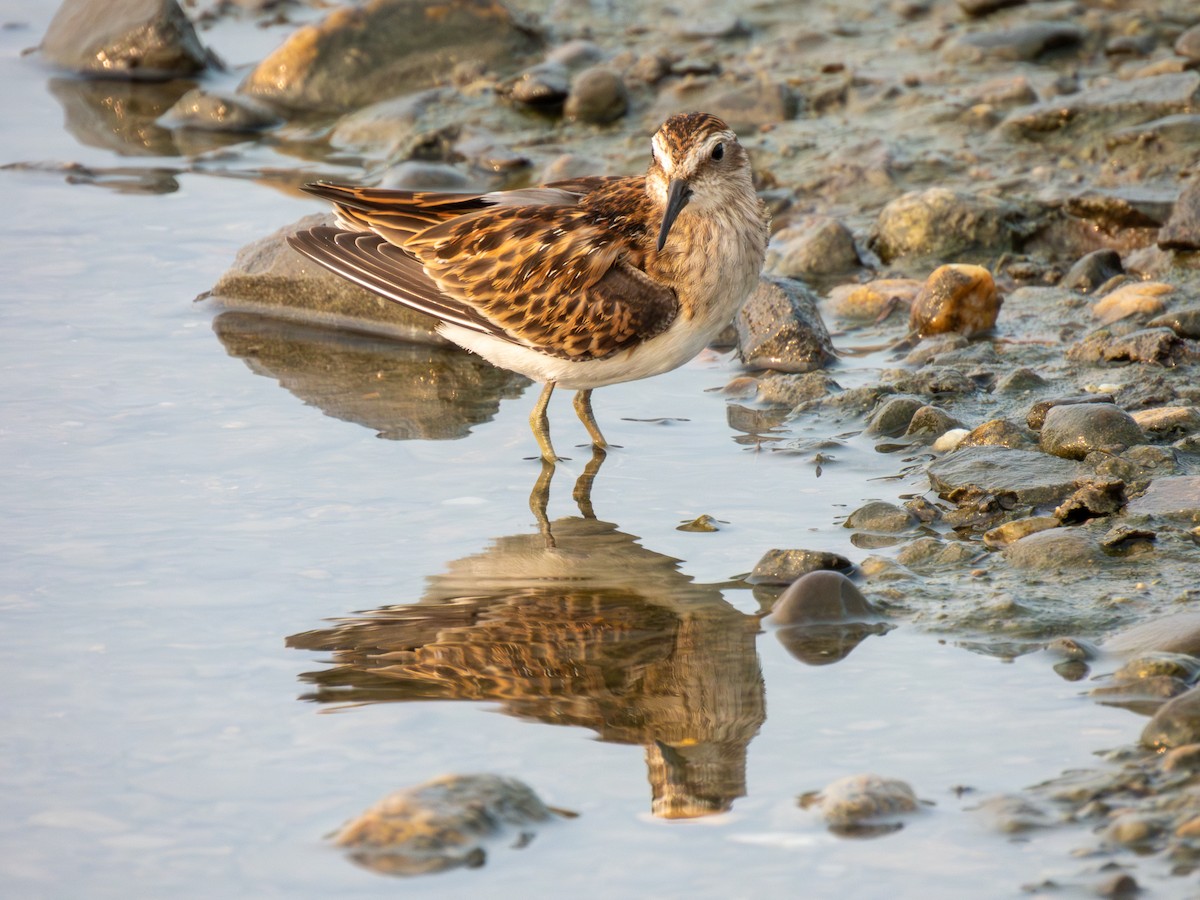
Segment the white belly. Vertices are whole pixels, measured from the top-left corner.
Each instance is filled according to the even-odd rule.
[[[538,382],[554,382],[565,389],[582,390],[645,378],[675,369],[695,357],[727,323],[728,318],[714,325],[677,319],[667,331],[630,349],[599,360],[573,361],[552,356],[488,335],[444,322],[438,329],[444,336],[499,367],[520,373]]]

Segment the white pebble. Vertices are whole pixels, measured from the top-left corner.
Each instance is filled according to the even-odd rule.
[[[954,450],[970,432],[967,428],[955,428],[944,433],[933,443],[932,448],[935,452],[946,452]]]

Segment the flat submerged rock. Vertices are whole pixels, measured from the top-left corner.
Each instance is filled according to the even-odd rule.
[[[930,464],[926,470],[932,487],[943,497],[956,503],[985,494],[1013,496],[1017,502],[1035,504],[1058,501],[1071,493],[1077,481],[1091,474],[1090,469],[1079,463],[1050,456],[1041,452],[993,446],[967,447]]]

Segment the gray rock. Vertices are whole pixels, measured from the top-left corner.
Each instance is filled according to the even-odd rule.
[[[1080,48],[1089,33],[1082,28],[1065,22],[1033,21],[1010,28],[991,31],[983,31],[967,34],[947,45],[943,53],[946,60],[952,62],[974,62],[986,59],[1017,61],[1032,61],[1047,53]]]
[[[773,626],[786,626],[879,621],[883,616],[845,575],[832,571],[814,571],[800,577],[775,601],[770,614],[765,621]]]
[[[486,774],[443,777],[388,795],[337,831],[332,840],[362,866],[389,875],[414,875],[482,865],[485,859],[484,843],[508,836],[510,844],[517,833],[528,833],[533,825],[551,820],[551,812],[528,786],[515,779]]]
[[[1134,124],[1156,117],[1193,112],[1200,97],[1200,73],[1184,72],[1127,80],[1116,80],[1102,86],[1046,101],[1011,112],[1001,125],[1002,131],[1012,137],[1035,139],[1051,134],[1068,134],[1080,128],[1106,128]]]
[[[583,39],[573,39],[555,47],[547,53],[546,61],[561,64],[571,71],[577,71],[600,62],[604,57],[604,50],[594,42]]]
[[[1022,570],[1039,571],[1088,570],[1103,560],[1104,556],[1097,543],[1080,529],[1061,528],[1038,531],[1024,537],[1007,546],[1003,552],[1009,563]]]
[[[978,546],[966,541],[944,541],[931,537],[920,537],[903,545],[897,553],[896,561],[902,565],[922,574],[935,572],[940,569],[963,567],[976,561],[981,555]]]
[[[390,158],[409,155],[413,144],[417,139],[422,117],[432,109],[436,109],[449,100],[449,90],[434,88],[401,97],[393,98],[372,104],[340,118],[329,137],[330,144],[335,148],[378,152]]]
[[[1183,113],[1158,118],[1147,122],[1111,131],[1106,142],[1110,149],[1126,144],[1146,143],[1152,141],[1157,144],[1170,143],[1188,145],[1194,145],[1200,138],[1200,114],[1190,113]]]
[[[195,75],[209,66],[210,56],[201,43],[189,19],[174,0],[64,0],[51,22],[40,46],[43,57],[53,65],[92,77],[155,80]]]
[[[1097,363],[1121,363],[1134,362],[1147,363],[1169,367],[1192,363],[1200,358],[1200,347],[1195,342],[1181,338],[1170,328],[1147,328],[1132,333],[1116,336],[1106,330],[1094,332],[1068,348],[1066,355],[1067,359],[1074,362]]]
[[[787,374],[777,373],[766,375],[757,381],[756,388],[757,398],[763,403],[792,408],[806,402],[823,398],[839,388],[835,381],[820,373]]]
[[[1091,474],[1087,467],[1079,463],[1049,456],[1042,452],[998,447],[973,447],[959,450],[929,464],[927,472],[931,485],[943,498],[958,504],[970,502],[982,496],[1008,496],[1019,504],[1039,504],[1059,501],[1075,490],[1076,482]]]
[[[238,90],[284,108],[336,114],[428,87],[445,78],[457,63],[467,61],[503,72],[513,70],[542,44],[539,36],[500,3],[493,0],[448,0],[433,6],[421,0],[371,0],[360,6],[337,8],[318,24],[300,28],[250,73]]]
[[[735,318],[740,359],[750,368],[771,369],[787,372],[807,372],[824,367],[835,358],[832,342],[818,311],[817,297],[802,282],[769,276],[762,276],[757,287]]]
[[[601,160],[581,154],[565,153],[557,156],[548,162],[534,181],[543,184],[605,173],[606,163]]]
[[[785,277],[795,278],[846,273],[859,268],[861,264],[851,232],[838,220],[825,216],[811,216],[782,229],[773,236],[768,249],[767,268]]]
[[[1179,55],[1194,60],[1200,60],[1200,24],[1196,24],[1184,31],[1177,39],[1174,45],[1174,51]]]
[[[1153,749],[1173,748],[1200,742],[1200,687],[1196,687],[1162,705],[1143,729],[1141,740],[1142,744]]]
[[[563,63],[544,61],[520,73],[507,86],[508,94],[512,100],[524,106],[543,111],[556,111],[561,109],[569,96],[571,78],[569,69]]]
[[[1195,340],[1200,338],[1200,306],[1192,306],[1186,308],[1170,311],[1151,320],[1147,324],[1147,328],[1157,328],[1168,327],[1181,337]]]
[[[1091,222],[1110,233],[1127,229],[1160,227],[1170,215],[1175,199],[1175,191],[1157,186],[1131,185],[1108,188],[1093,187],[1068,197],[1065,201],[1064,208],[1069,215]]]
[[[800,105],[797,97],[786,84],[767,81],[756,81],[705,99],[704,108],[725,121],[735,131],[745,135],[754,133],[761,127],[775,124],[795,118]]]
[[[386,170],[378,186],[391,189],[419,191],[468,192],[488,189],[481,179],[473,177],[454,166],[445,163],[419,160],[406,160]]]
[[[828,784],[818,796],[801,799],[801,805],[817,804],[830,829],[855,833],[861,828],[879,819],[917,811],[917,798],[911,787],[905,782],[872,774],[861,774],[844,777]]]
[[[984,104],[993,109],[1007,109],[1019,106],[1024,106],[1037,101],[1037,93],[1024,75],[1008,75],[989,81],[975,87],[970,96],[970,103],[975,104]]]
[[[1065,524],[1077,524],[1095,518],[1113,515],[1121,511],[1126,503],[1125,483],[1121,480],[1107,480],[1100,478],[1082,484],[1054,510],[1054,515]]]
[[[866,434],[878,436],[898,436],[907,430],[915,413],[925,405],[919,398],[903,396],[894,396],[884,401],[872,414],[867,425]]]
[[[853,511],[844,522],[844,527],[886,533],[895,533],[909,530],[916,524],[916,520],[908,510],[883,501],[872,501]]]
[[[189,91],[175,103],[159,121],[162,126],[169,128],[184,128],[208,131],[247,133],[265,130],[280,124],[282,120],[269,109],[249,99],[212,93],[198,88]]]
[[[846,557],[831,552],[800,549],[773,549],[767,551],[754,567],[747,581],[752,584],[789,585],[806,574],[820,570],[830,570],[844,573],[853,569],[853,565]]]
[[[1125,272],[1119,254],[1114,250],[1105,248],[1091,252],[1080,258],[1068,271],[1061,283],[1063,287],[1087,293],[1101,286],[1115,276]]]
[[[896,372],[889,371],[884,374],[895,391],[933,397],[941,397],[957,395],[974,395],[979,389],[978,384],[959,370],[948,366],[927,365],[915,372],[900,370]]]
[[[1005,834],[1019,834],[1036,828],[1049,827],[1055,824],[1055,820],[1051,815],[1028,798],[1017,794],[1006,794],[987,797],[972,809],[986,817],[994,829]]]
[[[1129,413],[1113,404],[1056,405],[1047,411],[1040,435],[1040,446],[1045,452],[1067,459],[1082,459],[1094,450],[1118,454],[1130,447],[1145,443],[1145,435]]]
[[[1007,373],[998,380],[994,388],[996,394],[1018,394],[1042,388],[1047,384],[1046,380],[1033,370],[1025,367],[1021,367]]]
[[[1158,233],[1157,244],[1161,249],[1187,251],[1200,250],[1200,177],[1193,177],[1184,189],[1175,203],[1169,219]]]
[[[1154,48],[1157,42],[1156,36],[1152,34],[1119,34],[1111,37],[1104,43],[1104,53],[1109,56],[1120,56],[1143,57],[1148,55]]]
[[[904,435],[906,437],[921,438],[931,441],[951,430],[962,427],[962,423],[940,408],[926,405],[918,409],[912,416]]]
[[[614,121],[625,115],[629,105],[628,91],[622,78],[615,72],[603,66],[595,66],[582,71],[572,80],[569,94],[564,107],[564,113],[569,119],[598,124],[606,124]]]
[[[1125,657],[1156,652],[1162,653],[1185,654],[1200,658],[1200,612],[1182,612],[1156,618],[1121,631],[1104,642],[1103,647],[1105,651]]]
[[[1119,479],[1129,483],[1146,481],[1168,475],[1178,474],[1179,468],[1178,462],[1172,449],[1145,445],[1131,448],[1119,456],[1103,453],[1097,453],[1089,456],[1085,461],[1094,468],[1096,475],[1104,478]]]
[[[931,257],[941,259],[956,257],[968,252],[991,253],[1012,249],[1015,224],[1021,217],[1016,207],[991,198],[937,187],[905,194],[888,203],[880,212],[870,240],[871,247],[885,264],[902,257]]]
[[[728,39],[738,37],[746,37],[751,33],[749,28],[742,20],[731,13],[726,13],[697,20],[689,19],[681,25],[677,32],[680,37],[691,40]]]
[[[1030,409],[1026,418],[1026,424],[1035,431],[1040,430],[1050,409],[1057,406],[1100,403],[1112,404],[1114,400],[1113,394],[1103,393],[1097,393],[1051,398],[1037,402]]]
[[[1192,475],[1180,475],[1155,478],[1143,495],[1129,502],[1127,512],[1130,516],[1145,515],[1188,522],[1200,522],[1200,476]]]
[[[999,10],[1026,4],[1027,0],[956,0],[958,7],[967,15],[973,17],[982,17]]]
[[[307,217],[241,249],[230,269],[223,274],[210,295],[226,309],[260,313],[326,327],[343,328],[405,340],[448,346],[449,342],[436,334],[436,320],[374,294],[310,261],[287,245],[286,236],[299,230],[332,223],[332,216],[320,214]]]

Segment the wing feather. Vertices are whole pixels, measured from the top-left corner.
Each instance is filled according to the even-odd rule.
[[[318,227],[289,239],[296,248],[323,265],[385,297],[478,332],[494,335],[553,356],[578,360],[603,358],[661,333],[679,313],[674,289],[647,276],[641,267],[655,229],[644,214],[644,180],[637,178],[589,177],[533,188],[486,194],[441,194],[316,184],[305,189],[335,203],[340,223],[349,231]]]

